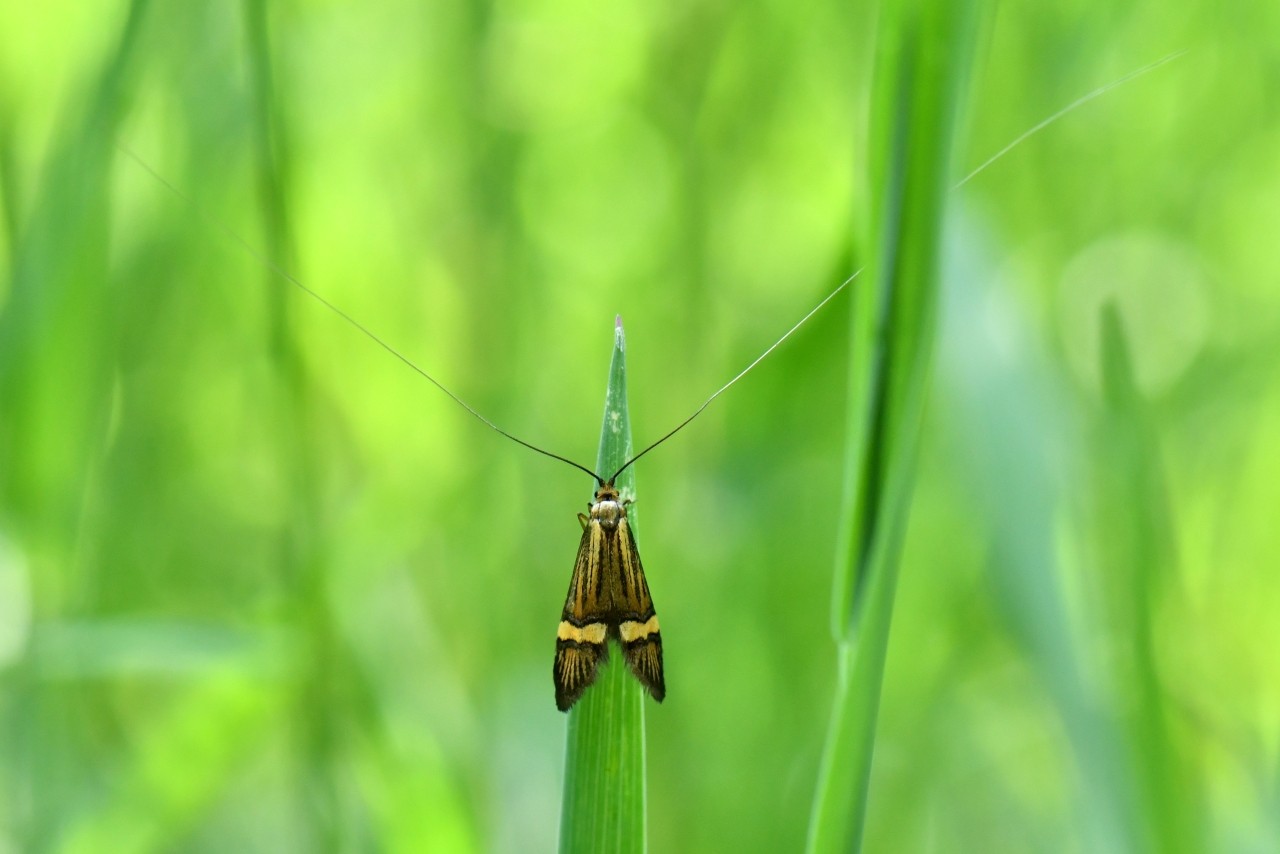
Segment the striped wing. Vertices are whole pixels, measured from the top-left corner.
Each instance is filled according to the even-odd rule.
[[[608,659],[607,641],[611,636],[620,642],[630,671],[658,702],[665,697],[661,639],[656,615],[632,532],[624,515],[612,531],[593,519],[586,522],[558,632],[553,672],[558,709],[566,712],[595,680],[601,665]]]
[[[605,531],[598,521],[592,520],[585,523],[566,601],[557,633],[556,652],[553,670],[557,708],[566,712],[595,680],[600,665],[607,659],[607,641],[610,625],[608,621],[608,592],[603,583],[602,565],[605,552]]]
[[[605,577],[614,579],[612,619],[628,665],[633,674],[655,699],[661,703],[665,696],[661,639],[658,620],[647,585],[639,553],[628,520],[623,516],[609,542],[611,559],[605,565],[614,567],[616,571]]]

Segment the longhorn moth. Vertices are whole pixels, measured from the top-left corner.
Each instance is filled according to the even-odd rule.
[[[715,400],[759,364],[858,277],[860,270],[846,279],[747,366],[703,401],[688,417],[625,462],[607,478],[580,463],[537,446],[502,429],[433,376],[364,325],[253,248],[233,230],[218,221],[204,217],[257,261],[325,307],[436,387],[477,420],[504,437],[535,452],[564,463],[592,476],[597,486],[588,514],[578,514],[583,529],[568,593],[557,631],[553,675],[557,708],[567,712],[597,677],[600,665],[607,661],[609,640],[619,643],[630,671],[657,702],[665,697],[661,634],[627,512],[628,501],[615,488],[615,480],[634,463],[687,426]],[[119,148],[161,184],[203,215],[199,204],[124,145]]]
[[[714,392],[683,421],[632,457],[606,479],[585,466],[508,433],[358,321],[261,254],[230,228],[215,220],[205,217],[261,264],[320,303],[443,392],[468,413],[499,434],[535,452],[560,461],[591,475],[598,485],[587,514],[578,514],[583,529],[568,593],[557,632],[553,674],[557,707],[566,712],[595,680],[600,666],[607,658],[610,639],[619,644],[630,671],[657,702],[666,697],[659,625],[627,513],[628,499],[623,499],[614,484],[617,478],[635,462],[684,428],[715,400],[775,350],[860,274],[861,269],[846,279],[743,370]],[[1182,56],[1186,51],[1177,51],[1087,93],[1032,127],[960,180],[952,189],[959,189],[1027,138],[1094,98]],[[120,149],[166,188],[203,215],[198,203],[122,144]]]

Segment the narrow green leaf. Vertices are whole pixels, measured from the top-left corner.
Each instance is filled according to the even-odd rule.
[[[1100,356],[1105,408],[1093,433],[1097,541],[1106,546],[1100,550],[1099,582],[1105,590],[1114,647],[1107,659],[1113,667],[1112,688],[1122,699],[1120,721],[1133,754],[1133,766],[1142,843],[1162,852],[1192,852],[1204,847],[1194,804],[1199,797],[1193,774],[1188,770],[1173,731],[1167,694],[1158,666],[1154,611],[1162,604],[1176,559],[1159,437],[1139,386],[1120,311],[1114,303],[1107,303],[1100,312],[1101,345]]]
[[[973,11],[969,3],[926,2],[886,7],[878,43],[876,91],[873,100],[870,175],[874,176],[871,232],[861,243],[869,248],[869,281],[855,296],[852,323],[852,355],[849,428],[846,449],[845,508],[838,537],[832,611],[833,630],[838,646],[837,687],[811,817],[808,846],[814,852],[858,850],[861,846],[879,704],[897,581],[898,561],[909,508],[934,335],[942,223],[950,171],[950,143],[971,43]]]
[[[324,662],[310,678],[299,681],[297,702],[313,711],[300,720],[290,747],[309,782],[307,796],[300,803],[307,812],[312,833],[309,844],[319,849],[336,849],[349,832],[344,823],[353,811],[332,770],[339,752],[337,723],[332,713],[349,675],[341,648],[333,643],[338,633],[326,597],[325,525],[318,499],[321,465],[314,441],[314,389],[290,323],[291,295],[275,281],[274,271],[265,269],[262,293],[266,301],[265,343],[274,373],[274,396],[268,403],[281,478],[287,486],[287,519],[277,533],[279,547],[278,580],[297,613],[297,619]],[[268,5],[264,0],[242,0],[248,75],[254,108],[252,124],[259,190],[263,208],[262,224],[267,256],[291,269],[295,252],[290,197],[291,148],[285,113],[279,107]]]
[[[560,846],[561,852],[642,852],[646,849],[645,800],[644,695],[639,683],[628,673],[619,650],[611,643],[610,656],[597,681],[568,713],[565,783],[562,806]],[[620,317],[616,325],[596,471],[608,474],[618,469],[632,454],[631,432],[627,406],[624,335]],[[634,465],[620,475],[615,484],[624,499],[636,500]],[[627,510],[631,527],[639,541],[635,504]]]

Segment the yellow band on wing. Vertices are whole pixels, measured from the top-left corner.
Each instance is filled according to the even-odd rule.
[[[561,641],[568,641],[578,643],[603,644],[607,636],[607,627],[605,623],[592,623],[580,628],[573,625],[567,621],[561,621],[558,628],[557,639]]]
[[[619,627],[619,635],[622,643],[630,643],[637,640],[642,640],[651,635],[659,633],[659,625],[657,615],[653,614],[644,624],[637,621],[623,621]]]

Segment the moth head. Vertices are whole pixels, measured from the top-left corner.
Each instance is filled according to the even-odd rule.
[[[601,483],[595,494],[595,503],[606,502],[620,502],[620,494],[611,482]]]

